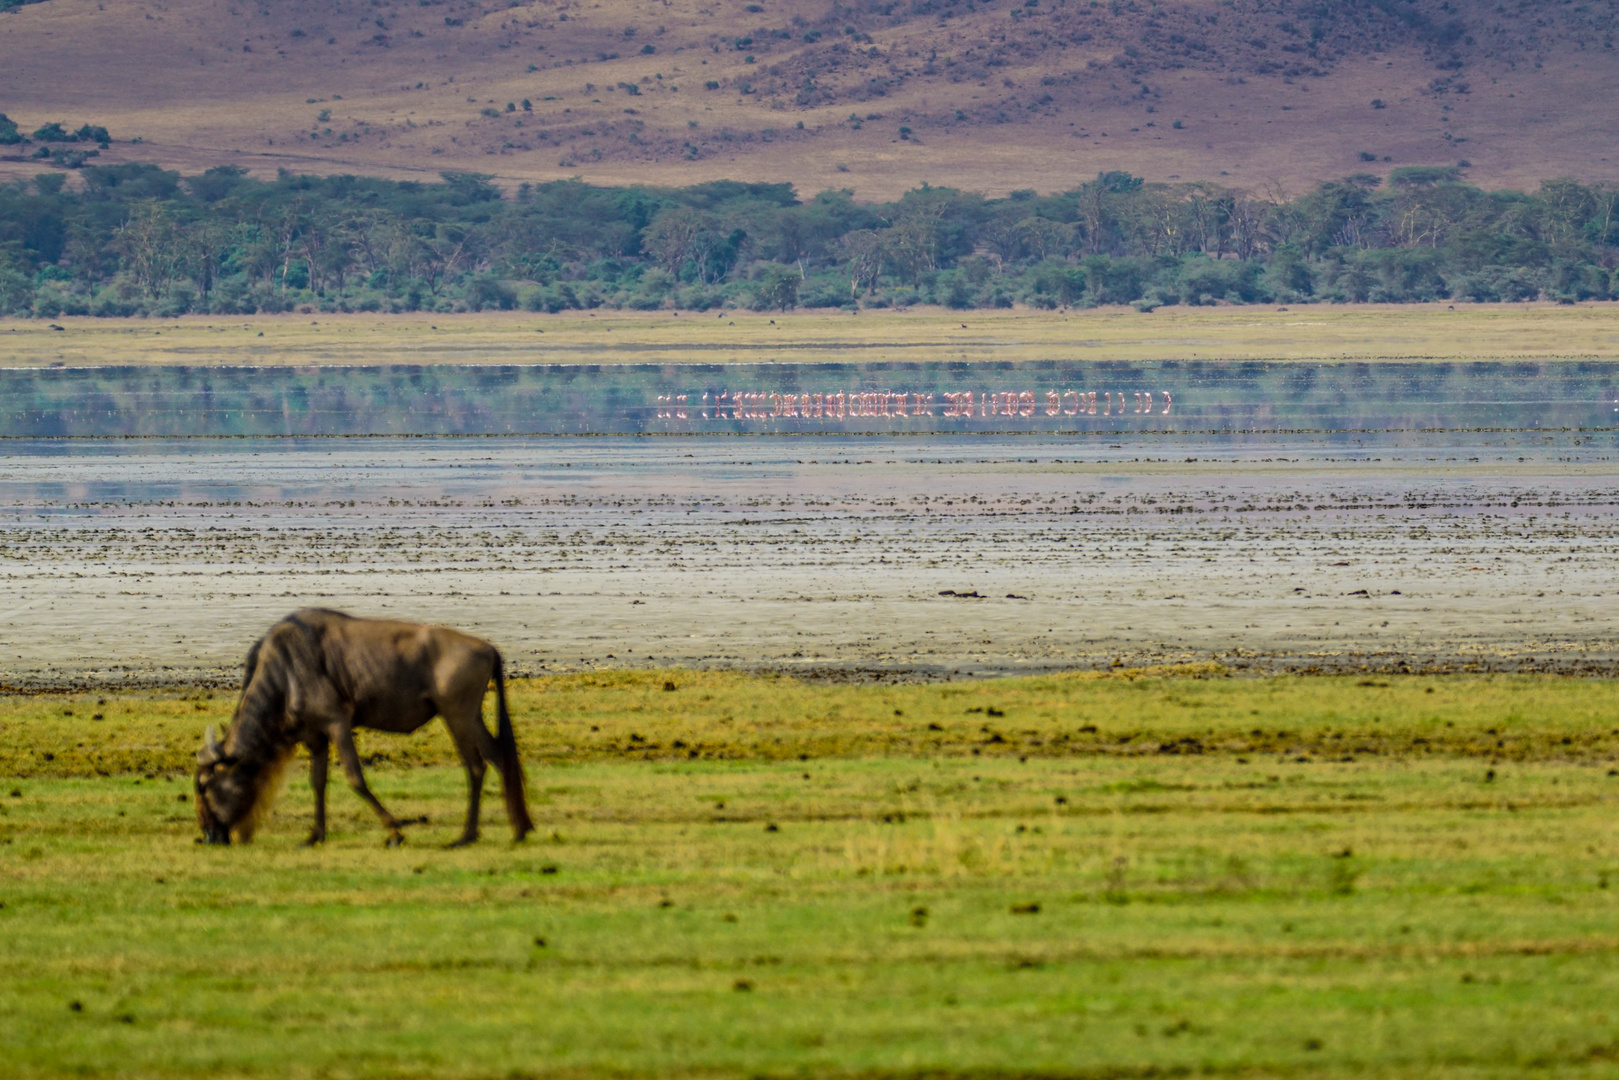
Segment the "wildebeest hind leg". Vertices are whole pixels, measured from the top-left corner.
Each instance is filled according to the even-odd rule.
[[[330,737],[338,752],[338,756],[352,790],[370,805],[382,821],[388,832],[387,846],[397,846],[404,842],[400,821],[386,809],[369,789],[362,774],[359,758],[353,741],[351,725],[344,723],[335,723],[331,726]]]
[[[494,754],[494,743],[483,726],[481,715],[465,716],[460,709],[445,712],[445,721],[467,772],[469,790],[467,816],[462,836],[448,846],[455,847],[463,846],[476,842],[479,836],[481,795],[486,772],[486,760]]]
[[[304,846],[314,846],[324,842],[326,831],[326,792],[329,764],[329,740],[323,736],[309,738],[306,744],[310,754],[310,782],[314,798],[314,823],[310,834]]]

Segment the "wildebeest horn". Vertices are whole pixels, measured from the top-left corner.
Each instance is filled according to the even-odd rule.
[[[205,742],[203,748],[196,754],[198,764],[204,766],[213,764],[220,760],[223,755],[223,751],[213,726],[209,725],[205,731]]]

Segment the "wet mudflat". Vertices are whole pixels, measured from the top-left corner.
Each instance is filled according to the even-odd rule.
[[[304,604],[456,624],[495,640],[522,674],[608,666],[725,665],[844,677],[947,677],[1213,658],[1256,669],[1612,671],[1619,667],[1618,536],[1614,433],[1509,431],[1296,436],[538,438],[15,441],[0,446],[0,682],[17,687],[164,683],[233,678],[246,646],[275,618]]]

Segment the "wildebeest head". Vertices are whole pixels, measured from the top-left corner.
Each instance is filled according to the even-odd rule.
[[[198,751],[195,784],[198,819],[205,843],[229,845],[234,837],[244,843],[251,841],[259,821],[267,810],[278,788],[280,778],[295,749],[295,744],[279,740],[254,743],[251,731],[244,741],[237,729],[250,719],[239,712],[237,725],[233,725],[232,750],[220,743],[212,727],[206,731],[204,746]]]
[[[199,825],[203,834],[203,843],[230,845],[232,829],[251,812],[256,796],[253,785],[239,767],[239,760],[226,752],[218,740],[214,729],[211,725],[206,731],[204,745],[197,753],[197,770],[195,778],[196,804]]]

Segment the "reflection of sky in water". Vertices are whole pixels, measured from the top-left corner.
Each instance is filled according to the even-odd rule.
[[[87,435],[561,434],[862,431],[921,432],[1070,431],[1084,433],[1171,431],[1329,431],[1612,426],[1619,406],[1619,363],[1590,361],[1422,363],[1212,362],[1168,360],[1138,364],[1044,362],[970,365],[947,363],[524,366],[285,368],[0,369],[0,435]]]

